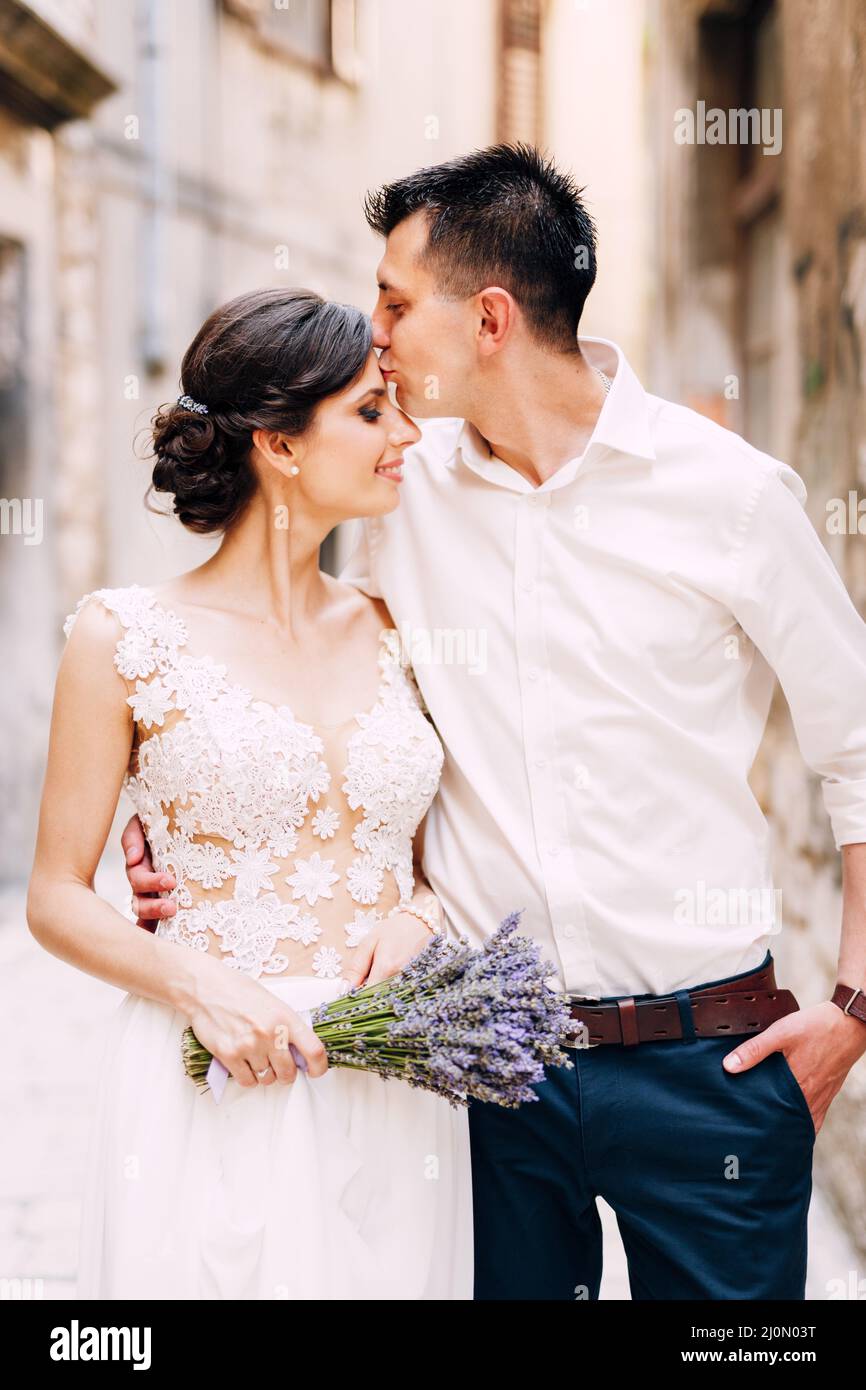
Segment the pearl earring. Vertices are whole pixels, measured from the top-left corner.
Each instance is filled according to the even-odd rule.
[[[292,465],[290,469],[290,473],[292,476],[296,476],[300,470],[298,465]]]

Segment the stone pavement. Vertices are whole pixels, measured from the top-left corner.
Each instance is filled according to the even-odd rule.
[[[40,1296],[53,1300],[74,1295],[80,1195],[83,1188],[90,1114],[104,1025],[123,997],[123,992],[60,961],[38,945],[26,927],[22,892],[0,897],[0,1053],[4,1060],[0,1082],[0,1113],[5,1143],[0,1150],[0,1299],[17,1287],[3,1280],[34,1280]],[[841,1276],[859,1270],[856,1256],[816,1187],[810,1212],[808,1299],[826,1299],[828,1280]],[[600,1199],[605,1245],[602,1299],[629,1299],[626,1262],[612,1209]],[[128,900],[120,867],[102,868],[96,878],[97,891],[125,911]]]

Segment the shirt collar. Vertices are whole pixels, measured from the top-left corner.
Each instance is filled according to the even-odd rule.
[[[486,440],[470,421],[464,421],[456,443],[456,449],[466,465],[479,475],[518,491],[540,492],[554,490],[570,481],[593,451],[607,449],[651,462],[656,456],[651,430],[647,395],[624,354],[617,344],[604,338],[579,336],[579,343],[584,356],[591,366],[600,368],[612,381],[585,452],[565,462],[547,481],[537,488],[510,466],[492,454]]]

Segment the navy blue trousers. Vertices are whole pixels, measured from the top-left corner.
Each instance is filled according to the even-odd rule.
[[[473,1187],[476,1299],[597,1300],[602,1272],[602,1231],[595,1198],[601,1195],[615,1213],[627,1258],[632,1299],[801,1300],[805,1297],[808,1213],[815,1129],[804,1094],[783,1054],[777,1051],[741,1074],[726,1073],[721,1059],[737,1045],[736,1035],[566,1049],[575,1070],[549,1066],[534,1089],[538,1099],[513,1110],[473,1100],[469,1106]],[[721,986],[752,971],[705,983]]]

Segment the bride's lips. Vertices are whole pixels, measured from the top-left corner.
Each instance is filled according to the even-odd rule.
[[[402,481],[402,470],[403,458],[401,457],[388,463],[377,466],[375,470],[376,474],[396,482]]]

